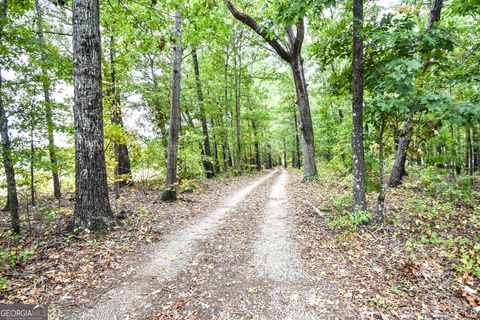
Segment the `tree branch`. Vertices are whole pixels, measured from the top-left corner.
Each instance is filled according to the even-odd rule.
[[[270,45],[283,60],[290,63],[292,60],[290,53],[282,46],[278,40],[269,36],[253,18],[248,15],[237,10],[233,5],[230,0],[224,0],[225,4],[234,17],[241,22],[248,26],[270,44]]]
[[[292,54],[294,55],[300,53],[304,38],[305,34],[304,18],[300,18],[297,23],[296,29],[296,35],[295,40],[292,46]]]

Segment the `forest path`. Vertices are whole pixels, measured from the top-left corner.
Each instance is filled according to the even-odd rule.
[[[232,214],[232,210],[257,188],[277,173],[276,170],[253,181],[226,198],[218,207],[192,225],[173,233],[165,241],[153,246],[151,252],[146,254],[149,258],[139,264],[138,270],[127,278],[124,282],[104,293],[100,296],[94,305],[77,309],[70,312],[70,317],[76,319],[129,319],[129,315],[136,305],[144,301],[149,294],[156,293],[162,290],[164,282],[175,278],[179,271],[185,268],[185,264],[198,250],[198,242],[206,237],[225,223],[224,218]]]
[[[336,316],[330,312],[331,291],[325,280],[313,277],[304,270],[295,241],[292,236],[293,218],[289,212],[289,202],[285,189],[289,179],[288,171],[281,169],[278,177],[260,186],[234,209],[219,229],[200,241],[197,253],[191,257],[183,270],[173,279],[164,283],[161,289],[151,294],[143,305],[139,305],[130,315],[136,319],[303,319],[332,319]]]

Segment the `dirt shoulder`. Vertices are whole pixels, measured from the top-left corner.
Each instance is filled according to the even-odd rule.
[[[440,199],[435,199],[408,185],[401,189],[389,191],[386,205],[387,215],[384,222],[358,227],[355,231],[328,226],[326,222],[338,213],[333,205],[348,191],[348,187],[334,179],[303,183],[299,172],[292,174],[292,180],[288,192],[292,200],[296,222],[296,238],[300,245],[303,264],[312,274],[328,278],[345,300],[342,307],[351,319],[461,319],[465,318],[478,319],[480,313],[474,311],[475,303],[470,303],[476,298],[468,296],[465,290],[479,290],[479,280],[468,275],[459,273],[454,270],[452,259],[447,258],[444,243],[434,239],[444,239],[448,241],[448,233],[455,237],[460,234],[474,238],[478,231],[470,225],[465,226],[465,221],[474,216],[474,212],[463,207],[453,208],[456,213],[448,213],[441,209],[448,206]],[[375,200],[372,194],[368,204],[374,208]],[[433,208],[437,208],[437,214],[432,213]],[[437,233],[438,237],[432,238]]]

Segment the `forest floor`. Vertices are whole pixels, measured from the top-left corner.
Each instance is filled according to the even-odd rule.
[[[230,178],[219,178],[203,181],[198,192],[182,193],[178,201],[171,203],[158,202],[159,191],[137,186],[124,191],[119,199],[112,199],[112,205],[123,223],[111,233],[101,235],[91,234],[73,235],[63,232],[73,209],[72,201],[42,203],[32,210],[30,227],[20,238],[3,233],[1,240],[2,256],[0,303],[47,303],[52,319],[454,319],[480,318],[479,280],[475,272],[478,262],[480,223],[478,207],[443,201],[441,197],[428,195],[419,183],[408,182],[401,189],[389,191],[386,217],[382,223],[359,225],[346,220],[341,208],[348,207],[348,185],[333,177],[302,183],[300,172],[278,168],[266,173]],[[2,214],[0,224],[3,230],[7,225],[7,214]],[[374,203],[374,197],[368,199],[371,207]]]

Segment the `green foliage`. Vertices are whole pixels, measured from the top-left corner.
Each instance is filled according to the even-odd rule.
[[[349,231],[354,231],[360,226],[368,222],[372,218],[373,214],[371,211],[364,211],[358,210],[360,211],[347,211],[342,213],[342,214],[326,217],[325,221],[327,225],[331,228],[338,228],[345,229]]]
[[[182,192],[196,192],[201,190],[200,186],[197,180],[192,179],[190,180],[182,180],[179,185],[179,191]]]
[[[443,172],[435,168],[428,168],[420,172],[420,184],[430,193],[456,203],[466,204],[473,207],[475,204],[472,198],[473,177],[467,176],[450,177]]]

